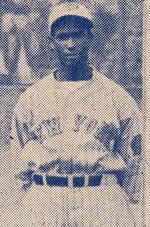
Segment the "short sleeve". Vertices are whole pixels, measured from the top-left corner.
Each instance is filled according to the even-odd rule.
[[[25,121],[25,114],[26,110],[22,102],[22,95],[21,95],[14,109],[12,119],[11,125],[10,142],[10,150],[13,156],[17,158],[20,157],[20,154],[22,151],[24,143],[23,136],[23,128],[22,126]]]
[[[118,117],[119,123],[119,127],[117,140],[115,146],[117,151],[121,154],[125,161],[128,167],[123,174],[121,185],[124,187],[130,198],[132,202],[138,202],[142,191],[141,192],[142,186],[142,158],[143,154],[142,147],[143,129],[144,121],[142,112],[137,105],[133,98],[126,92],[121,90],[121,92],[115,98],[115,103],[117,110]]]

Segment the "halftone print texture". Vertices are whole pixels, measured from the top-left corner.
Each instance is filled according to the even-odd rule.
[[[143,110],[144,96],[142,68],[142,53],[144,1],[139,0],[26,0],[1,0],[1,31],[0,54],[1,120],[1,211],[1,227],[7,227],[146,227],[144,210],[145,206],[144,191],[144,152],[143,148],[144,128],[145,123]]]

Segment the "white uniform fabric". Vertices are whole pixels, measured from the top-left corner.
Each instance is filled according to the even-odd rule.
[[[114,227],[132,227],[136,226],[133,215],[129,207],[128,201],[127,197],[125,193],[117,183],[115,177],[111,175],[104,175],[103,181],[99,187],[70,188],[64,187],[48,187],[47,185],[41,186],[33,185],[29,190],[26,195],[24,199],[23,204],[18,210],[6,216],[2,217],[3,227],[27,227],[25,226],[32,227],[50,227],[54,226],[61,227],[97,227],[101,226]]]
[[[93,76],[91,80],[84,82],[59,82],[54,79],[54,72],[42,79],[34,85],[27,89],[21,96],[15,108],[12,126],[12,150],[17,158],[21,157],[25,163],[31,161],[35,163],[35,172],[42,174],[45,178],[45,173],[41,173],[38,167],[43,164],[54,160],[61,157],[65,160],[71,158],[79,160],[95,161],[100,157],[105,169],[120,169],[126,165],[130,165],[134,157],[131,147],[131,142],[135,135],[142,134],[141,118],[141,114],[132,98],[119,86],[94,69]],[[113,227],[118,226],[126,226],[130,227],[135,226],[132,214],[128,206],[128,200],[126,195],[122,188],[118,185],[116,178],[113,174],[103,174],[102,183],[97,187],[84,187],[80,188],[68,187],[50,187],[45,184],[38,186],[33,183],[27,191],[23,201],[23,205],[21,215],[18,221],[18,226],[39,226],[84,226],[88,227],[109,226]],[[122,135],[125,141],[121,150],[116,159],[112,159],[112,146],[114,138],[112,138],[109,145],[102,142],[101,137],[105,141],[110,128],[120,130],[120,122],[126,122],[126,126]],[[48,175],[60,175],[57,168],[48,171]],[[71,177],[77,174],[64,172],[64,175]],[[23,170],[23,164],[18,163],[19,170]],[[101,130],[102,126],[106,126],[107,130]],[[79,175],[85,176],[86,174],[82,172]]]
[[[57,4],[54,6],[52,11],[49,16],[48,23],[49,27],[51,27],[54,22],[56,22],[57,19],[67,15],[74,16],[84,17],[86,19],[90,21],[94,20],[93,19],[92,15],[90,11],[87,7],[82,4],[81,4],[78,2],[64,2],[66,3]]]

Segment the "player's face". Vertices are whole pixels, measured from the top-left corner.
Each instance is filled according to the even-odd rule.
[[[88,52],[91,41],[91,37],[89,34],[88,30],[86,29],[79,28],[71,25],[70,27],[69,25],[67,26],[61,27],[55,30],[54,35],[53,34],[54,41],[58,55],[59,59],[63,64],[68,65],[75,65],[79,63],[85,63],[85,61],[87,61]]]

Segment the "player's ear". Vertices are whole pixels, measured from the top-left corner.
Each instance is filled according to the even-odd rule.
[[[88,45],[90,49],[92,46],[92,45],[94,38],[93,32],[90,30],[88,33]]]
[[[90,28],[89,33],[90,39],[93,40],[94,36],[94,32],[93,28],[94,27]]]
[[[94,37],[93,33],[93,29],[91,28],[87,30],[89,40],[91,40],[92,41]]]

